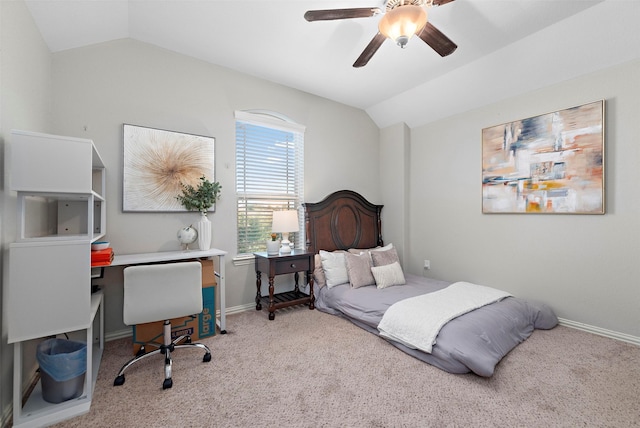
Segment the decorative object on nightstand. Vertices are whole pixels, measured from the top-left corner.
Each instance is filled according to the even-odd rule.
[[[274,211],[273,214],[272,233],[282,233],[282,239],[280,251],[281,254],[286,254],[291,253],[292,248],[289,239],[289,233],[299,231],[298,216],[298,210],[285,210],[283,211]]]
[[[277,239],[277,235],[276,233],[272,233],[271,235],[271,239],[267,240],[266,242],[267,250],[267,254],[270,255],[276,255],[279,253],[280,245],[280,240]]]
[[[184,251],[189,251],[189,245],[195,242],[198,238],[198,231],[191,226],[182,228],[178,231],[177,236],[178,240],[183,247]]]
[[[210,182],[204,175],[200,177],[200,182],[197,187],[187,184],[182,184],[182,194],[175,198],[188,210],[192,211],[196,210],[200,212],[200,220],[197,224],[198,236],[199,237],[198,244],[200,250],[206,250],[210,249],[211,243],[211,223],[206,214],[219,198],[221,189],[219,182]]]

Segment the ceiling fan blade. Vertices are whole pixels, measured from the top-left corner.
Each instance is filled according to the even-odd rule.
[[[353,67],[358,68],[363,66],[367,64],[371,58],[376,52],[385,40],[386,36],[378,32],[370,42],[355,62],[354,61]]]
[[[324,20],[332,20],[369,17],[382,13],[380,9],[376,7],[370,7],[368,8],[353,8],[341,9],[319,10],[311,10],[306,12],[304,17],[308,22]]]
[[[436,51],[440,56],[444,57],[452,53],[457,49],[457,45],[431,24],[428,21],[423,30],[417,35],[421,39]]]
[[[443,5],[451,2],[455,0],[433,0],[433,3],[431,3],[435,6],[441,6]]]

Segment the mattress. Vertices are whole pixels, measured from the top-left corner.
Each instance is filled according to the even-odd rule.
[[[534,329],[549,329],[557,325],[558,320],[551,308],[544,304],[513,297],[509,297],[479,308],[451,320],[442,327],[438,335],[430,353],[412,349],[398,342],[388,340],[391,344],[410,355],[450,373],[465,373],[472,372],[485,377],[492,376],[496,366],[506,354],[531,335]],[[346,318],[360,327],[374,334],[379,335],[377,327],[387,309],[398,301],[443,289],[452,283],[405,273],[406,284],[379,289],[374,286],[352,288],[349,283],[314,290],[316,297],[315,305],[318,310]]]

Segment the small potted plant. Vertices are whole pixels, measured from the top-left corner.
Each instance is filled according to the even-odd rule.
[[[199,178],[200,182],[197,187],[195,187],[189,184],[182,184],[182,194],[177,196],[176,198],[188,211],[197,211],[206,216],[208,211],[220,197],[220,193],[222,188],[219,182],[210,182],[204,175]]]
[[[277,234],[275,233],[271,233],[271,239],[266,241],[267,245],[267,254],[270,255],[276,255],[279,253],[280,245],[280,240],[277,240]]]
[[[200,220],[197,225],[198,231],[198,240],[200,250],[209,250],[211,243],[211,224],[207,216],[208,211],[220,197],[220,193],[222,188],[219,182],[211,182],[204,175],[200,177],[200,183],[195,187],[189,184],[182,184],[182,194],[175,197],[188,211],[199,211],[201,215]]]

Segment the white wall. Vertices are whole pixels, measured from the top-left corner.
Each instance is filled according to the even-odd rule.
[[[210,216],[213,226],[213,247],[228,251],[226,270],[227,307],[251,304],[256,296],[253,264],[237,266],[230,262],[236,252],[236,215],[234,185],[235,139],[234,110],[263,109],[279,112],[306,126],[305,145],[305,201],[317,202],[335,190],[350,189],[357,191],[373,202],[380,203],[381,197],[378,185],[378,129],[365,112],[295,90],[244,75],[140,42],[125,39],[53,54],[54,122],[56,133],[93,139],[107,167],[107,237],[117,254],[180,249],[175,233],[179,228],[197,221],[197,213],[122,213],[122,124],[126,123],[216,137],[216,179],[222,184],[222,198],[216,205],[216,212]],[[111,267],[105,288],[106,328],[108,334],[126,328],[122,322],[122,297],[121,274]]]
[[[467,280],[507,290],[516,295],[549,303],[561,318],[640,338],[640,258],[640,102],[640,60],[600,72],[572,80],[414,129],[411,136],[410,189],[410,228],[412,237],[408,267],[413,273],[422,274],[423,259],[430,259],[432,266],[429,276],[450,280]],[[605,171],[606,177],[606,215],[493,215],[481,213],[481,130],[486,127],[582,104],[601,99],[606,99]]]
[[[410,130],[405,124],[401,123],[380,130],[380,162],[379,169],[380,173],[379,180],[384,206],[382,210],[382,234],[385,245],[392,244],[396,247],[400,259],[406,269],[408,257],[404,255],[409,253],[409,200]]]
[[[28,129],[45,132],[50,131],[51,119],[51,56],[24,3],[15,1],[0,1],[0,164],[4,165],[3,184],[0,188],[0,248],[2,255],[0,266],[3,288],[8,276],[8,243],[15,241],[16,220],[15,197],[8,191],[11,166],[8,161],[9,142],[8,137],[10,129]],[[0,306],[2,306],[0,350],[0,425],[4,425],[4,421],[9,413],[12,399],[13,357],[13,347],[7,345],[7,336],[4,305],[6,304],[0,295]],[[25,363],[25,373],[33,372],[33,361]],[[35,347],[30,344],[25,347],[25,353],[35,353]]]

